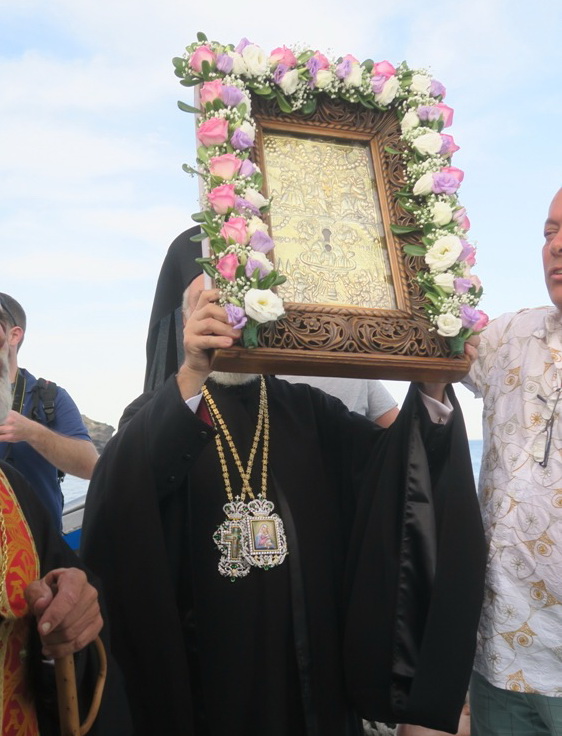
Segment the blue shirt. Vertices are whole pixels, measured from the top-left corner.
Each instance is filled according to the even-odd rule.
[[[5,460],[24,475],[50,512],[58,529],[61,529],[63,502],[63,496],[60,485],[57,468],[48,461],[29,444],[23,441],[15,443],[0,442],[0,458]],[[55,401],[55,418],[47,427],[59,434],[81,440],[91,440],[75,403],[65,390],[58,386]],[[26,381],[22,415],[30,418],[33,404],[32,390],[38,380],[24,369],[19,369]],[[39,422],[47,426],[46,418],[41,401],[38,406]]]

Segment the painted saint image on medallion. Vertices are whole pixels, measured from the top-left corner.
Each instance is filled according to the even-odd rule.
[[[284,300],[293,302],[386,309],[396,309],[396,300],[369,144],[355,141],[267,132],[264,136],[264,149],[269,195],[273,197],[270,214],[274,241],[276,265],[288,281],[277,290]]]

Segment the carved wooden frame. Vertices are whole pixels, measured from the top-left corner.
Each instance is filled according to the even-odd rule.
[[[401,156],[387,149],[400,150],[402,146],[399,122],[394,111],[383,112],[323,96],[319,97],[317,110],[309,115],[281,112],[275,102],[253,96],[252,109],[257,128],[255,157],[264,175],[264,186],[267,194],[267,175],[263,145],[264,132],[269,130],[367,142],[371,151],[397,303],[395,310],[294,303],[285,303],[286,318],[265,325],[260,332],[258,348],[250,350],[239,347],[216,352],[212,367],[217,370],[305,375],[318,375],[406,380],[445,381],[457,380],[466,374],[469,364],[464,356],[450,357],[446,341],[437,334],[426,315],[424,307],[425,298],[415,276],[424,266],[423,259],[405,254],[402,249],[404,243],[418,243],[414,235],[397,236],[391,230],[389,225],[415,225],[412,215],[401,208],[395,195],[405,184],[405,171]]]

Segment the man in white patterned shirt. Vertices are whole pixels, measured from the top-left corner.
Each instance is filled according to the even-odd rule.
[[[472,736],[562,736],[562,399],[562,247],[562,188],[552,201],[546,222],[543,260],[546,285],[553,305],[504,315],[493,321],[482,334],[478,357],[465,384],[484,400],[483,426],[484,450],[479,489],[484,525],[489,548],[484,601],[471,692]]]

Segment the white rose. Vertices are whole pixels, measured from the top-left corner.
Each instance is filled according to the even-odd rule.
[[[391,76],[385,83],[380,93],[375,94],[375,101],[379,104],[385,106],[391,103],[394,99],[400,87],[399,81],[396,76]]]
[[[361,85],[362,81],[362,68],[358,63],[353,63],[350,72],[347,77],[343,80],[345,85],[348,86],[357,87]]]
[[[280,85],[283,92],[287,95],[293,94],[297,88],[299,80],[299,76],[298,69],[293,69],[286,72],[281,80]]]
[[[454,275],[448,271],[444,273],[439,273],[435,275],[434,280],[435,285],[439,287],[447,293],[452,293],[454,290]]]
[[[424,196],[429,194],[432,192],[433,182],[433,173],[429,172],[421,176],[414,185],[413,190],[413,194],[417,196]]]
[[[419,94],[428,94],[430,88],[431,82],[431,78],[425,75],[419,74],[414,74],[410,85],[410,89],[412,93]]]
[[[252,216],[247,225],[247,231],[250,237],[258,231],[268,233],[268,228],[266,223],[257,216]]]
[[[248,70],[245,62],[240,53],[235,51],[228,51],[227,53],[229,57],[233,60],[233,65],[232,72],[234,75],[241,76],[247,74]]]
[[[255,189],[249,186],[245,191],[243,196],[246,200],[259,209],[260,209],[268,204],[268,200],[260,193]]]
[[[442,201],[437,201],[433,206],[431,210],[432,219],[435,224],[439,226],[447,225],[452,219],[453,211],[450,205]]]
[[[328,70],[318,70],[316,77],[316,87],[319,89],[323,89],[332,83],[334,79],[334,75],[332,71]]]
[[[247,68],[249,74],[253,76],[260,76],[266,73],[268,69],[267,57],[264,51],[256,45],[250,44],[245,47],[242,52],[242,56]]]
[[[448,337],[454,337],[458,335],[462,326],[462,322],[461,319],[449,313],[441,315],[437,318],[437,331],[441,336]]]
[[[412,145],[419,153],[426,155],[434,155],[438,153],[442,145],[442,140],[440,134],[434,131],[428,131],[430,132],[423,133],[413,140]]]
[[[414,110],[409,110],[404,116],[401,122],[401,129],[403,134],[408,132],[414,129],[419,126],[420,121],[418,115]]]
[[[270,290],[250,289],[246,293],[244,299],[245,305],[245,309],[247,316],[260,323],[275,320],[284,313],[283,303],[282,299]]]
[[[254,260],[260,262],[268,274],[274,268],[274,264],[272,262],[265,253],[253,250],[251,250],[248,255],[248,260]]]
[[[256,133],[255,126],[248,121],[244,121],[239,127],[241,131],[247,135],[253,143]]]
[[[445,271],[453,265],[462,251],[461,239],[454,235],[447,235],[438,239],[427,251],[424,257],[427,265],[429,266],[430,270],[437,273]]]

